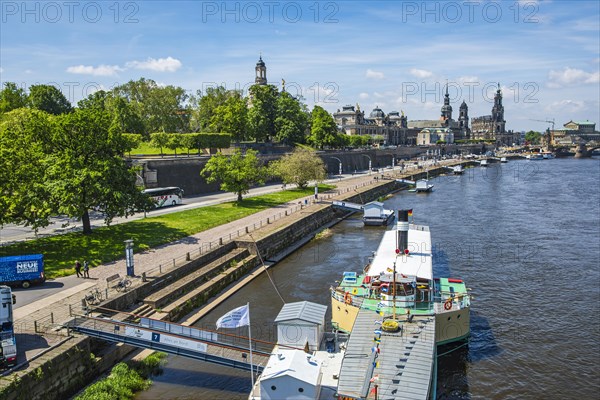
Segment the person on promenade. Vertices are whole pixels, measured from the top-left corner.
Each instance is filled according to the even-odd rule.
[[[81,264],[78,260],[75,262],[75,266],[76,276],[79,277],[83,277],[83,275],[81,273]]]
[[[87,260],[84,260],[83,267],[83,277],[86,278],[90,278],[89,273],[89,264]]]

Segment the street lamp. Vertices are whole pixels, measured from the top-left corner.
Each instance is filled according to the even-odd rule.
[[[134,271],[133,247],[133,245],[134,241],[130,239],[131,240],[126,240],[124,241],[125,245],[126,265],[127,276],[133,277],[135,276]]]

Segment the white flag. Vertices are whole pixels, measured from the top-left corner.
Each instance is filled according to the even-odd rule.
[[[232,310],[221,317],[217,320],[216,325],[217,329],[222,328],[237,328],[237,327],[249,325],[249,309],[248,305],[245,305]]]

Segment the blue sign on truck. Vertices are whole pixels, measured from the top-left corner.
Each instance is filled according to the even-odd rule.
[[[0,257],[0,284],[5,284],[11,286],[21,286],[24,288],[28,288],[31,284],[42,283],[46,280],[44,272],[44,263],[42,254],[35,254],[33,255],[27,255]]]

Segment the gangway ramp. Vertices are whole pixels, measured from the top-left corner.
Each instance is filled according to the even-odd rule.
[[[65,325],[73,331],[114,343],[120,343],[182,356],[203,361],[250,371],[249,343],[248,338],[214,331],[204,330],[147,318],[141,318],[139,324],[119,321],[111,319],[88,316],[76,316]],[[260,373],[268,361],[272,348],[270,343],[252,339],[253,370]]]
[[[335,207],[350,211],[362,211],[364,207],[363,205],[350,202],[342,201],[333,201],[332,204]]]

